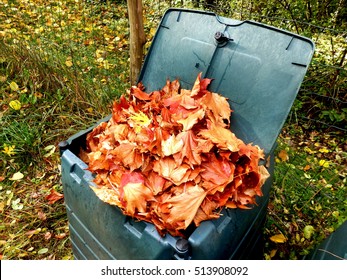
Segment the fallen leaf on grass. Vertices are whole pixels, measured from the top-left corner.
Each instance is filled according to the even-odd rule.
[[[63,239],[67,236],[66,233],[59,233],[61,234],[56,234],[55,233],[54,238],[59,239]]]
[[[10,179],[11,180],[15,181],[20,180],[25,176],[20,172],[15,172],[17,173],[14,173]]]
[[[44,234],[45,241],[46,240],[50,240],[52,236],[52,233],[48,231]]]
[[[54,145],[49,145],[43,149],[48,152],[44,155],[44,157],[48,157],[52,155],[52,153],[53,155],[56,149],[56,146]]]
[[[65,195],[61,194],[53,189],[51,189],[50,194],[45,197],[46,199],[47,201],[48,199],[48,204],[53,204],[64,197],[64,196]]]
[[[278,157],[283,161],[288,161],[289,159],[289,158],[288,154],[286,150],[282,150],[278,153]]]
[[[20,101],[18,100],[13,100],[9,102],[9,106],[13,109],[17,111],[21,109],[22,105]]]
[[[38,254],[44,254],[48,252],[48,248],[44,248],[40,249],[37,253]]]
[[[284,243],[288,240],[287,239],[283,234],[276,234],[278,235],[274,235],[270,237],[270,239],[272,242],[279,243]]]
[[[25,235],[27,235],[29,239],[34,235],[35,235],[41,232],[42,229],[40,228],[36,228],[38,229],[31,230],[25,233]]]
[[[13,81],[12,81],[9,86],[11,87],[9,88],[13,91],[18,91],[19,89],[19,87],[17,83]]]
[[[312,235],[314,232],[315,231],[313,226],[309,225],[305,226],[305,227],[303,231],[304,237],[309,240],[310,238],[311,240]]]

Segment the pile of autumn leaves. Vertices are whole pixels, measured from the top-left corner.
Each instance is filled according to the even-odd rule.
[[[172,82],[168,81],[160,91],[146,93],[142,85],[132,86],[128,98],[122,97],[113,104],[112,118],[107,122],[103,122],[87,135],[87,149],[83,157],[89,165],[88,169],[96,175],[92,189],[102,201],[119,207],[125,215],[153,223],[161,235],[168,233],[174,236],[184,236],[184,230],[193,223],[197,226],[204,220],[218,218],[222,207],[236,208],[237,207],[246,208],[255,203],[256,196],[262,195],[261,187],[268,176],[267,168],[258,165],[260,159],[264,156],[262,150],[257,146],[246,144],[230,131],[230,115],[232,111],[226,98],[207,90],[211,79],[201,79],[201,74],[199,74],[192,90],[181,89],[178,79]]]

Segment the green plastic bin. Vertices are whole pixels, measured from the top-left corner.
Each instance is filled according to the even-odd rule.
[[[203,77],[214,78],[209,89],[228,97],[232,109],[231,130],[246,143],[253,143],[263,148],[270,163],[268,169],[271,175],[263,187],[263,196],[257,199],[257,205],[250,210],[232,209],[224,209],[219,219],[204,222],[197,228],[193,230],[187,239],[172,236],[168,234],[164,237],[160,236],[153,225],[124,216],[119,209],[100,201],[89,187],[94,175],[84,169],[88,167],[78,156],[80,148],[84,148],[87,134],[92,128],[81,132],[60,143],[63,186],[73,252],[76,259],[261,259],[263,254],[262,249],[262,229],[266,216],[266,212],[273,175],[275,143],[293,103],[309,65],[314,51],[314,45],[312,41],[304,37],[263,24],[251,21],[239,21],[218,16],[214,13],[181,9],[169,9],[162,18],[142,68],[139,79],[144,85],[148,92],[162,88],[167,79],[173,80],[178,78],[182,88],[191,89],[198,74],[202,71]]]

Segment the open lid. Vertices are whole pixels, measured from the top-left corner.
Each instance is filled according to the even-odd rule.
[[[251,21],[239,21],[218,16],[213,13],[193,10],[179,9],[170,9],[164,14],[145,60],[139,78],[149,92],[160,89],[164,86],[167,79],[173,80],[178,78],[182,88],[191,89],[199,72],[204,77],[214,79],[210,85],[209,90],[220,94],[228,98],[233,112],[231,118],[231,129],[242,141],[259,145],[267,154],[271,151],[290,110],[312,58],[314,50],[314,43],[307,38],[263,24]]]

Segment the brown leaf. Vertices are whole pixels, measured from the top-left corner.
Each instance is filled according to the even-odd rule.
[[[56,234],[55,233],[54,238],[59,239],[63,239],[68,235],[65,233],[59,233],[61,234]]]
[[[239,150],[238,145],[243,142],[237,138],[234,133],[232,133],[229,129],[218,126],[210,122],[209,122],[208,129],[200,130],[199,135],[203,137],[202,138],[210,140],[219,148],[222,149],[227,149],[233,152],[235,152]]]
[[[64,195],[58,192],[53,189],[51,189],[50,194],[45,197],[46,200],[48,200],[48,204],[53,204],[61,199],[63,199]]]
[[[177,225],[176,229],[186,229],[190,224],[193,220],[200,206],[206,195],[206,192],[202,188],[196,185],[187,189],[187,191],[179,195],[173,197],[169,199],[161,206],[167,209],[168,215],[166,220],[169,224],[173,225]]]
[[[145,179],[141,173],[135,172],[128,172],[130,173],[125,173],[122,177],[120,188],[121,192],[121,201],[125,206],[125,213],[133,217],[136,211],[143,213],[146,212],[147,205],[147,201],[150,201],[154,199],[153,194],[149,188],[145,185],[144,181]]]

